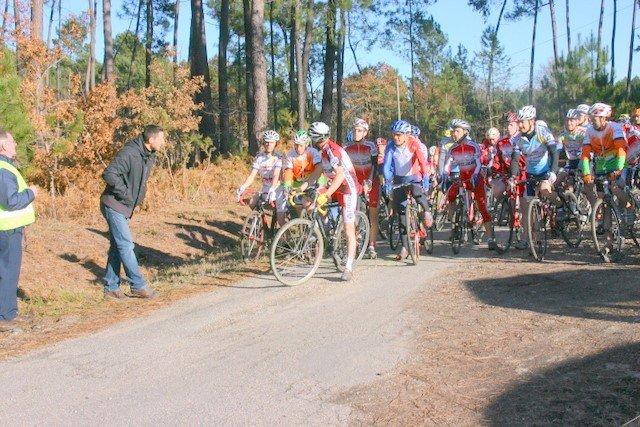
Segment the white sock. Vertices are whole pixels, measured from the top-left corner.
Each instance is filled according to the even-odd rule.
[[[346,261],[345,268],[345,270],[351,271],[353,268],[353,263],[354,259],[349,257],[348,257]]]

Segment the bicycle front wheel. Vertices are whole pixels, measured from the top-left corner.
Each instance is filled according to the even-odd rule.
[[[246,262],[252,261],[260,258],[262,254],[264,246],[265,234],[262,218],[260,213],[256,211],[252,211],[245,219],[241,232],[240,243],[240,249],[243,260]]]
[[[341,272],[343,272],[345,268],[347,257],[347,241],[343,218],[341,217],[335,232],[335,237],[333,241],[332,255],[336,268]],[[357,210],[355,217],[356,251],[356,260],[358,261],[362,259],[366,251],[368,245],[370,233],[370,226],[367,215]]]
[[[398,215],[395,213],[389,217],[388,230],[388,238],[390,249],[394,251],[397,249],[400,238],[399,233],[399,224]]]
[[[417,208],[413,205],[408,205],[405,210],[405,214],[403,216],[403,222],[406,232],[406,244],[413,264],[415,265],[419,262],[420,254],[420,228]]]
[[[528,234],[530,249],[535,260],[542,262],[546,254],[548,243],[548,235],[549,231],[547,218],[544,210],[544,206],[541,200],[537,198],[534,198],[529,205],[527,214],[528,216]]]
[[[314,275],[321,262],[324,251],[324,242],[322,234],[315,222],[307,219],[297,218],[286,223],[277,233],[272,244],[270,260],[272,272],[278,281],[288,286],[294,286],[304,283]]]
[[[466,225],[465,217],[464,206],[463,202],[458,198],[455,205],[452,220],[451,242],[452,246],[452,252],[457,255],[460,251],[464,238],[465,229]]]
[[[624,240],[622,229],[620,216],[616,208],[608,201],[599,198],[594,205],[591,218],[592,234],[593,240],[597,251],[600,255],[604,262],[616,262],[621,260],[623,254]]]
[[[497,204],[493,214],[493,219],[496,243],[497,247],[496,252],[502,255],[507,253],[510,248],[516,233],[515,225],[516,219],[516,202],[514,199],[507,197],[503,197]],[[506,225],[507,229],[503,229]]]
[[[572,248],[578,248],[583,239],[583,235],[586,224],[582,221],[572,213],[565,219],[557,223],[561,235],[568,246]],[[575,194],[571,192],[566,192],[564,195],[565,200],[568,207],[574,206],[578,211],[578,215],[580,216],[579,201]]]

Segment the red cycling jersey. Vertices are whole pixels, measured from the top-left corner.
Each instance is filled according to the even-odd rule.
[[[362,188],[358,182],[355,169],[347,153],[340,145],[329,139],[321,151],[321,157],[323,170],[325,175],[330,180],[334,179],[336,175],[336,169],[339,167],[343,169],[344,175],[344,179],[337,191],[342,194],[359,194]]]
[[[510,176],[511,161],[514,149],[511,137],[506,137],[499,140],[496,145],[496,156],[495,154],[492,167],[492,171],[494,175]],[[525,156],[520,155],[519,161],[520,177],[516,177],[519,179],[525,179],[526,175],[526,161]]]

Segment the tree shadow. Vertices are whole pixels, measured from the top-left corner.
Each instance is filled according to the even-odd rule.
[[[239,224],[229,221],[207,221],[208,225],[216,227],[225,232],[230,234],[230,236],[203,226],[191,224],[166,222],[166,224],[176,227],[183,231],[176,233],[176,236],[184,240],[187,245],[198,250],[209,251],[222,248],[230,248],[237,244],[237,239],[235,236],[239,235],[241,227]]]
[[[58,256],[64,260],[72,263],[76,263],[80,265],[90,272],[95,276],[94,282],[102,287],[102,283],[100,281],[104,276],[105,272],[105,268],[100,266],[91,260],[81,259],[75,254],[69,253],[65,253]]]
[[[640,281],[638,277],[640,270],[631,268],[608,268],[606,269],[586,269],[557,272],[521,274],[502,278],[486,278],[468,281],[465,285],[479,300],[490,305],[556,315],[631,323],[640,323]]]
[[[593,356],[571,360],[533,375],[524,381],[518,382],[492,402],[484,411],[485,420],[492,425],[622,425],[640,414],[640,343],[632,343],[601,352]]]

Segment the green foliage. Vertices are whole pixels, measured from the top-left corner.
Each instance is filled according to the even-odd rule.
[[[15,66],[15,58],[12,52],[4,46],[0,50],[0,128],[4,129],[12,134],[18,145],[18,156],[21,161],[26,163],[30,161],[33,155],[34,130],[32,125],[27,119],[27,110],[21,98],[20,87],[21,82]]]

